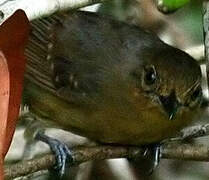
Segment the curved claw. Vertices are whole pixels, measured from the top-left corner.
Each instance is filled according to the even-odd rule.
[[[161,144],[158,144],[154,145],[154,147],[152,147],[153,154],[154,158],[153,167],[150,169],[149,174],[152,174],[155,169],[156,169],[159,164],[162,154],[161,153]]]
[[[70,164],[71,163],[73,162],[73,158],[71,150],[67,147],[67,145],[63,143],[56,139],[50,137],[42,133],[38,132],[36,135],[36,139],[46,143],[48,144],[52,152],[55,154],[56,164],[54,168],[59,172],[60,177],[62,177],[64,174],[67,160]]]

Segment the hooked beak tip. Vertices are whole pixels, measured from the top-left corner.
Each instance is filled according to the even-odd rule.
[[[173,120],[175,117],[175,113],[170,113],[169,116],[169,120]]]
[[[161,102],[161,104],[165,112],[167,113],[169,121],[170,120],[174,120],[180,104],[179,103],[176,98],[175,92],[174,91],[168,96],[160,96],[159,98]]]

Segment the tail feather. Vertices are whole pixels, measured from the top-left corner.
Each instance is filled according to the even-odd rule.
[[[52,31],[53,25],[59,22],[55,17],[58,16],[62,16],[60,15],[53,15],[52,17],[35,20],[31,22],[32,31],[26,48],[25,53],[27,60],[27,65],[25,78],[29,80],[36,84],[53,92],[55,91],[51,80],[52,72],[51,70],[50,53],[48,49],[50,42],[50,35]]]
[[[63,19],[66,14],[62,13],[63,14],[59,13],[60,14],[55,14],[49,17],[36,20],[32,21],[31,24],[32,29],[27,46],[25,51],[26,59],[27,57],[26,76],[25,74],[26,81],[29,80],[38,85],[54,93],[55,93],[55,90],[51,80],[52,74],[51,61],[51,57],[50,53],[49,48],[51,41],[51,36],[53,32],[53,26],[58,23],[62,23]]]

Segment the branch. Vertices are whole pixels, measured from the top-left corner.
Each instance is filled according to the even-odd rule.
[[[107,0],[40,0],[42,1],[36,0],[0,0],[0,24],[4,21],[10,16],[18,9],[23,9],[26,13],[30,21],[31,20],[36,19],[44,16],[48,16],[56,12],[57,11],[69,10],[76,9],[84,7],[98,3],[101,3]]]
[[[119,158],[134,158],[143,157],[145,149],[144,148],[132,147],[105,146],[96,146],[94,147],[77,147],[72,149],[73,159],[74,157],[74,164],[78,165],[79,164],[91,160],[99,160]],[[209,147],[201,145],[181,144],[175,144],[172,143],[161,146],[162,158],[175,159],[184,160],[205,161],[209,161]],[[8,179],[14,178],[26,175],[42,170],[51,168],[55,163],[55,157],[51,154],[45,155],[45,156],[26,161],[21,162],[13,165],[11,165],[5,168],[5,178]]]
[[[203,24],[204,40],[205,52],[206,66],[207,82],[207,86],[208,88],[209,80],[209,1],[205,0],[203,2]],[[209,91],[209,87],[208,90]],[[209,94],[209,92],[207,93]]]
[[[196,46],[190,47],[186,49],[183,50],[190,55],[200,63],[198,64],[205,64],[204,50],[204,46],[202,45],[198,45]]]
[[[180,136],[176,138],[172,138],[174,139],[179,140],[191,139],[200,137],[207,136],[209,135],[209,124],[205,124],[203,125],[198,125],[192,126],[185,128],[180,132]]]

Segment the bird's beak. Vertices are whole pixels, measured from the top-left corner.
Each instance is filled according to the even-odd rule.
[[[168,96],[160,96],[159,98],[162,105],[165,111],[168,115],[169,120],[173,120],[174,119],[179,106],[179,103],[176,98],[175,92],[174,91]]]

